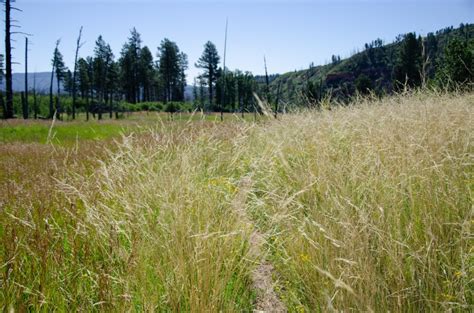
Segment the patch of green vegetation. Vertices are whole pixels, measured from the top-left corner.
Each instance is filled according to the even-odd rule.
[[[36,143],[40,143],[44,144],[48,142],[48,136],[50,136],[49,142],[64,146],[69,146],[74,144],[78,141],[87,140],[104,140],[134,131],[146,129],[161,123],[185,123],[189,121],[200,121],[209,123],[220,122],[220,113],[216,113],[204,114],[200,112],[190,113],[184,113],[178,112],[174,113],[152,112],[135,112],[125,114],[119,120],[109,119],[108,115],[104,115],[102,121],[93,120],[91,115],[91,121],[85,121],[86,117],[84,113],[78,113],[76,121],[56,121],[51,130],[51,121],[46,121],[32,120],[28,121],[18,120],[11,122],[0,123],[0,143],[13,142]],[[243,116],[240,114],[224,113],[224,122],[246,121],[250,121],[266,119],[264,116],[247,113]]]
[[[49,138],[49,142],[60,145],[70,145],[79,140],[102,140],[118,136],[128,131],[132,128],[117,123],[111,124],[85,123],[62,123],[51,128],[49,125],[42,123],[35,124],[35,123],[20,125],[4,126],[0,128],[0,142],[8,142],[47,143]]]

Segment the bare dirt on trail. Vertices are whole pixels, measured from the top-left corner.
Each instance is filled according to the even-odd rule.
[[[252,272],[252,282],[254,290],[256,290],[257,295],[254,312],[274,312],[278,313],[283,312],[287,312],[287,309],[274,290],[273,274],[274,270],[273,265],[266,260],[265,242],[266,240],[264,234],[258,231],[251,219],[248,216],[245,207],[248,195],[252,186],[252,181],[250,177],[246,177],[241,180],[238,193],[233,202],[232,207],[239,216],[244,224],[248,225],[254,229],[250,237],[250,244],[249,255],[251,259],[255,260],[259,263]]]

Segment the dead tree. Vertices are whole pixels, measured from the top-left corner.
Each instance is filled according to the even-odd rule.
[[[281,84],[281,79],[278,84],[277,90],[277,94],[275,103],[274,116],[276,120],[278,118],[279,102],[280,98]]]
[[[4,103],[3,93],[1,89],[0,92],[0,107],[2,110],[3,115],[1,115],[5,118],[6,116],[5,111],[6,113],[5,101]],[[3,64],[4,58],[3,54],[0,54],[0,84],[3,83],[3,78],[4,74],[3,69]]]
[[[19,31],[11,32],[11,27],[20,27],[11,23],[13,22],[17,22],[11,19],[11,10],[16,10],[21,12],[23,11],[10,5],[16,0],[0,0],[0,2],[5,4],[5,55],[6,71],[5,75],[6,83],[6,102],[5,107],[4,118],[14,118],[13,103],[13,92],[12,69],[12,55],[11,36],[15,34],[21,34],[30,35]]]
[[[28,37],[25,37],[25,72],[24,85],[25,83],[23,110],[23,115],[24,119],[28,119],[29,112],[28,93]]]
[[[5,6],[5,51],[6,71],[5,75],[6,83],[6,105],[4,115],[5,118],[14,118],[13,105],[13,100],[12,77],[12,73],[11,36],[11,9],[12,9],[10,0],[4,0]]]
[[[220,114],[221,122],[224,119],[223,114],[225,102],[226,80],[226,53],[227,41],[228,23],[228,19],[226,19],[225,38],[224,54],[223,63],[223,88]]]
[[[83,27],[81,26],[79,33],[78,39],[77,40],[75,56],[74,67],[73,75],[72,98],[73,96],[72,105],[72,118],[75,119],[76,104],[77,96],[76,76],[77,72],[77,67],[78,57],[79,51],[83,44],[81,42],[82,33]]]
[[[49,118],[53,118],[54,114],[54,110],[53,91],[53,86],[54,80],[55,68],[56,62],[54,57],[52,67],[50,85],[49,100]],[[58,47],[60,42],[59,38],[56,42],[56,50]]]
[[[21,99],[22,109],[23,117],[24,119],[28,119],[28,110],[26,104],[25,96],[25,92],[21,92]]]
[[[34,115],[34,119],[37,119],[38,115],[37,95],[36,92],[36,73],[34,73],[33,80],[33,105]]]
[[[266,58],[264,54],[264,58],[265,76],[265,81],[266,85],[265,90],[265,95],[267,103],[271,102],[270,101],[270,95],[269,78],[267,68]]]

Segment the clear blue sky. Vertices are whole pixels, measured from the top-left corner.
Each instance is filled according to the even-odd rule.
[[[30,71],[49,71],[55,40],[61,38],[60,49],[68,66],[72,69],[76,39],[80,25],[84,26],[83,40],[85,44],[80,52],[81,56],[91,55],[96,38],[101,34],[111,46],[117,59],[131,28],[135,26],[142,36],[143,42],[155,54],[160,41],[166,37],[176,42],[182,51],[188,54],[189,61],[188,82],[199,73],[194,64],[201,54],[203,45],[208,40],[213,41],[223,55],[225,19],[229,19],[227,66],[232,69],[250,70],[255,74],[263,73],[263,55],[266,55],[269,73],[280,73],[305,68],[313,61],[316,66],[329,61],[333,53],[346,57],[354,50],[362,49],[363,45],[379,37],[390,43],[398,34],[413,31],[422,34],[452,25],[457,26],[462,22],[474,23],[474,0],[379,0],[273,0],[177,0],[173,1],[153,0],[17,0],[16,5],[24,12],[14,12],[14,18],[20,21],[23,32],[33,33],[29,64]],[[15,61],[23,63],[24,47],[24,37],[17,34],[14,55]],[[14,65],[14,72],[24,72],[23,65]],[[2,33],[1,48],[4,52],[4,38]]]

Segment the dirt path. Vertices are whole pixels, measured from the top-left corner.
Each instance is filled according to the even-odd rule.
[[[241,180],[238,193],[232,204],[233,208],[238,214],[244,223],[251,226],[254,230],[250,237],[250,247],[249,254],[251,258],[256,260],[259,264],[252,272],[252,279],[253,287],[257,293],[257,297],[255,305],[255,312],[288,312],[285,306],[274,291],[273,273],[274,271],[273,265],[266,260],[267,252],[265,249],[265,236],[257,230],[252,221],[248,216],[245,207],[245,205],[247,198],[252,186],[252,182],[251,178],[247,177]]]

